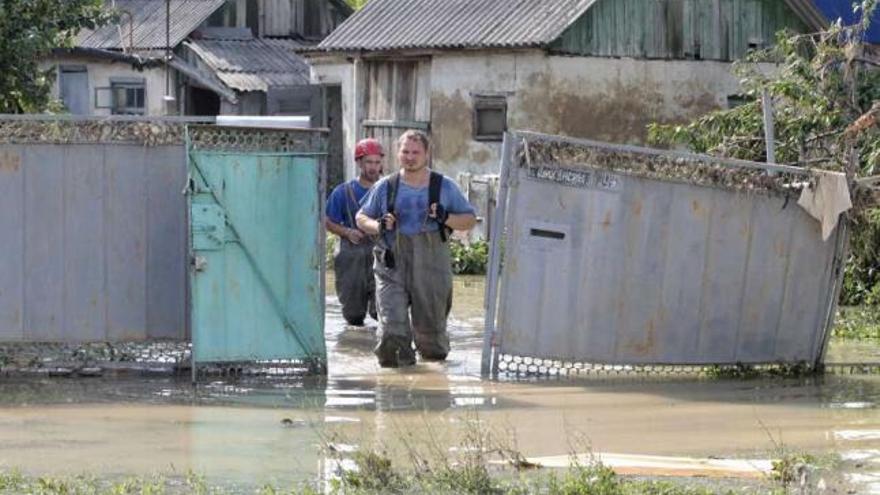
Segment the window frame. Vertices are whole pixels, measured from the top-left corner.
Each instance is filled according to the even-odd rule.
[[[502,141],[504,133],[508,130],[507,120],[508,114],[508,99],[507,95],[491,94],[476,94],[471,96],[473,101],[472,124],[472,136],[475,141]],[[486,110],[490,110],[494,111],[501,110],[503,118],[503,128],[500,133],[487,133],[481,132],[480,125],[480,112]]]
[[[112,115],[146,115],[148,106],[146,82],[145,78],[110,78],[110,85],[102,87],[95,87],[95,108],[102,109],[110,109]],[[117,91],[121,89],[130,90],[128,89],[141,90],[143,93],[143,106],[122,106],[117,100]],[[109,93],[109,104],[101,104],[101,92],[105,92]]]

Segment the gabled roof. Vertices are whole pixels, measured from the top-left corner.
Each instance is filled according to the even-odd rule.
[[[350,17],[317,46],[317,51],[382,50],[416,48],[453,48],[528,47],[543,46],[558,38],[567,27],[581,16],[596,0],[370,0],[364,8]]]
[[[294,49],[300,49],[305,46],[297,41],[284,39],[255,38],[228,40],[202,39],[186,41],[184,46],[190,48],[214,73],[226,86],[239,91],[267,91],[268,87],[279,86],[305,85],[309,83],[310,67],[300,56],[294,53]]]
[[[599,0],[370,0],[363,9],[350,17],[312,51],[360,51],[418,49],[545,47],[557,39],[572,24]],[[821,29],[828,21],[810,0],[784,0],[794,13],[813,29]]]
[[[74,45],[83,48],[94,48],[110,50],[121,50],[125,47],[137,50],[160,49],[166,46],[166,0],[105,0],[105,8],[112,9],[114,4],[120,15],[118,21],[101,27],[95,30],[85,29],[78,33]],[[226,0],[170,0],[170,46],[174,47],[180,43],[212,14],[224,4]]]

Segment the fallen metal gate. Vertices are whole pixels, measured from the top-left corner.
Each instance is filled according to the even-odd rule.
[[[187,126],[190,204],[191,284],[191,320],[194,364],[275,361],[302,363],[323,369],[326,361],[323,333],[323,230],[320,211],[323,194],[325,139],[323,132],[307,130],[287,131]]]
[[[736,161],[525,133],[511,133],[505,137],[500,197],[493,232],[488,287],[483,372],[503,370],[524,371],[592,365],[700,365],[802,363],[817,365],[822,361],[842,275],[845,232],[840,225],[827,241],[822,240],[819,224],[797,205],[797,192],[813,178],[809,170]]]

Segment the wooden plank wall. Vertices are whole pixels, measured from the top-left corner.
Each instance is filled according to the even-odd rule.
[[[364,106],[364,119],[371,124],[364,124],[364,136],[378,138],[386,150],[386,156],[392,150],[396,149],[396,138],[410,127],[423,127],[426,131],[430,121],[430,59],[410,59],[408,60],[369,60],[364,65],[364,84],[361,95]],[[388,160],[389,168],[393,160]]]
[[[701,59],[729,61],[742,57],[750,48],[768,46],[774,42],[775,33],[784,28],[799,32],[807,32],[806,26],[781,0],[600,0],[582,17],[566,30],[552,46],[551,51],[558,53],[593,56],[630,57],[657,59]]]
[[[387,120],[428,121],[430,117],[430,60],[382,60],[370,61],[365,64],[366,90],[365,98],[366,118],[370,120]]]
[[[331,10],[332,8],[327,0],[260,0],[261,36],[284,36],[299,35],[309,37],[324,37],[335,28],[335,24],[339,21]]]

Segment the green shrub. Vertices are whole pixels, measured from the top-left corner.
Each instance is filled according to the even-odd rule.
[[[844,278],[840,299],[840,303],[847,306],[860,305],[880,305],[880,258],[877,253],[880,248],[880,209],[872,208],[857,214],[853,220],[850,238],[850,252],[845,269]]]
[[[841,307],[838,311],[832,333],[833,337],[840,339],[853,340],[880,339],[880,309],[875,306],[861,306],[857,307]]]
[[[332,271],[334,267],[334,259],[336,247],[338,242],[339,242],[339,238],[334,234],[327,232],[326,236],[325,245],[325,262],[326,270]]]
[[[465,243],[456,239],[450,239],[449,243],[452,261],[452,266],[454,274],[471,275],[485,275],[487,271],[489,252],[489,246],[487,242],[481,239]]]

